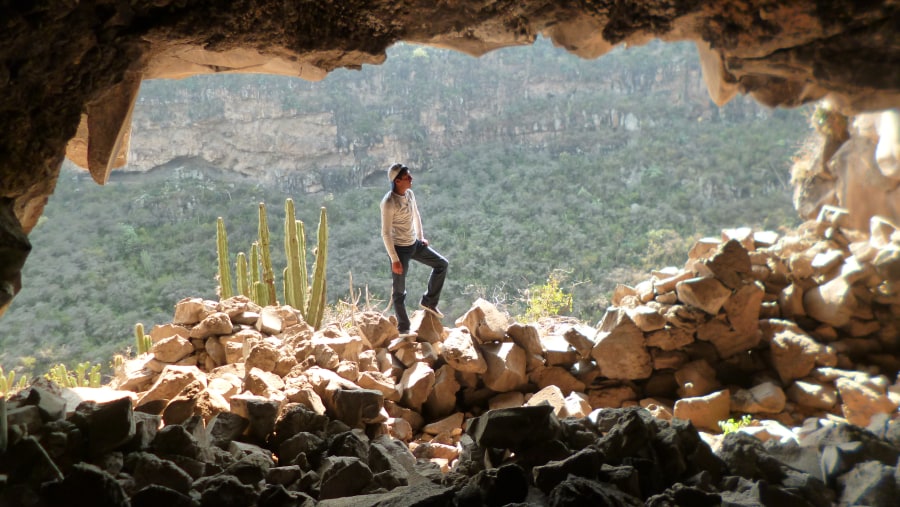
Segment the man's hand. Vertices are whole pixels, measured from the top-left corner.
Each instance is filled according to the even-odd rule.
[[[398,275],[402,275],[403,273],[403,269],[402,265],[400,261],[395,261],[393,262],[392,263],[392,272]]]
[[[426,239],[422,239],[421,242],[424,246],[428,247],[429,245],[429,241]]]

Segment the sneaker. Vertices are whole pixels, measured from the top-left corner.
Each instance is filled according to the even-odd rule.
[[[441,320],[445,315],[438,309],[436,305],[432,307],[421,302],[420,307],[433,315]]]
[[[400,331],[399,334],[399,338],[403,340],[409,340],[417,338],[417,333],[408,331]]]

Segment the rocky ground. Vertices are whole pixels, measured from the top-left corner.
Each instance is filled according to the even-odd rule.
[[[738,228],[697,242],[683,267],[662,269],[635,287],[619,286],[605,317],[595,326],[564,319],[520,324],[487,301],[479,300],[450,327],[424,311],[414,314],[415,337],[400,338],[393,319],[365,310],[315,331],[290,306],[260,308],[241,296],[218,302],[187,298],[176,305],[173,323],[152,329],[152,351],[124,364],[112,385],[100,390],[66,389],[41,381],[12,396],[6,404],[8,429],[0,458],[0,505],[57,505],[90,499],[85,505],[564,505],[893,505],[900,490],[900,427],[895,422],[900,394],[900,289],[900,231],[876,217],[866,235],[846,229],[844,211],[827,207],[817,219],[786,235]],[[719,422],[743,418],[750,424],[723,436]]]

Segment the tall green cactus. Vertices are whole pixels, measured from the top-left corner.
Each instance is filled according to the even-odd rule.
[[[268,294],[260,278],[259,245],[258,241],[252,243],[251,247],[250,266],[250,298],[257,304],[261,306],[268,306]]]
[[[236,276],[237,290],[239,294],[249,297],[250,295],[250,283],[248,271],[247,258],[245,252],[238,252],[236,260]]]
[[[320,327],[324,313],[326,294],[326,274],[328,231],[326,210],[323,206],[320,211],[320,219],[317,236],[316,260],[315,261],[313,277],[313,284],[307,308],[306,319],[308,323],[317,329]]]
[[[292,199],[288,198],[285,202],[285,217],[284,224],[286,265],[284,276],[284,294],[286,304],[299,309],[304,308],[305,304],[306,281],[301,272],[301,266],[305,266],[305,252],[301,250],[296,222],[294,204]]]
[[[299,289],[302,296],[298,302],[297,309],[303,311],[308,303],[308,274],[306,260],[306,238],[304,225],[302,221],[296,220],[294,225],[298,239],[299,247],[299,279],[304,281]]]
[[[228,242],[223,217],[217,217],[217,241],[219,292],[220,299],[227,299],[233,296],[233,292],[228,250]]]
[[[277,298],[274,277],[274,272],[272,268],[270,248],[269,232],[267,220],[266,208],[264,203],[259,203],[259,222],[258,226],[259,244],[262,266],[262,280],[267,290],[268,304],[277,304]]]

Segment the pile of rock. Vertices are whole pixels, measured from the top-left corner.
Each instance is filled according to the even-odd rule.
[[[826,207],[817,220],[806,223],[794,234],[777,239],[777,234],[740,229],[723,231],[722,237],[699,240],[691,250],[685,268],[662,270],[635,287],[619,286],[594,339],[592,353],[603,377],[633,380],[631,399],[647,396],[640,405],[668,407],[668,399],[675,399],[674,415],[711,430],[730,413],[752,414],[794,425],[808,417],[839,416],[865,427],[876,413],[894,414],[900,397],[895,379],[900,365],[900,233],[893,225],[875,216],[868,236],[840,228],[847,215],[838,209]]]
[[[891,439],[900,393],[897,383],[900,319],[900,232],[884,220],[874,219],[868,237],[842,228],[845,213],[829,208],[790,236],[740,229],[723,231],[721,238],[699,240],[683,268],[666,268],[634,287],[618,286],[604,319],[595,327],[564,319],[523,325],[481,299],[449,329],[425,311],[413,314],[414,337],[400,338],[394,321],[376,312],[358,312],[348,321],[313,330],[291,306],[261,308],[240,295],[220,302],[189,298],[177,303],[173,323],[151,329],[152,352],[127,362],[112,386],[131,396],[106,403],[83,403],[69,416],[53,386],[33,386],[9,406],[16,461],[35,465],[27,478],[8,471],[7,483],[44,495],[58,494],[37,485],[49,480],[64,492],[71,475],[120,485],[133,504],[177,493],[212,506],[228,495],[265,505],[293,505],[364,494],[388,494],[384,502],[472,505],[516,503],[568,505],[583,494],[618,505],[713,505],[742,498],[768,504],[772,498],[826,506],[832,499],[890,498],[897,485],[889,480],[900,455]],[[759,439],[704,437],[720,455],[714,456],[694,428],[718,434],[720,421],[746,414],[764,422],[750,429]],[[872,429],[878,435],[845,429],[844,421]],[[74,464],[84,460],[99,466],[106,474]],[[773,447],[763,452],[760,442],[768,439]],[[859,477],[878,478],[874,486]]]
[[[596,409],[640,405],[658,417],[687,419],[706,431],[719,432],[718,421],[746,414],[796,427],[807,417],[839,417],[866,427],[875,413],[894,414],[900,397],[895,377],[900,366],[900,233],[886,221],[874,217],[868,237],[840,227],[847,215],[826,206],[821,216],[787,237],[745,229],[725,230],[720,238],[703,238],[692,248],[685,267],[660,270],[635,287],[617,286],[612,305],[596,328],[566,319],[542,324],[519,324],[488,302],[479,299],[449,330],[427,312],[413,314],[415,339],[400,339],[393,321],[376,312],[357,313],[351,321],[314,332],[290,306],[260,308],[241,296],[220,302],[187,299],[177,304],[174,323],[152,329],[152,354],[128,363],[129,370],[118,380],[118,388],[140,392],[137,407],[153,404],[172,423],[200,413],[207,421],[216,413],[245,405],[254,395],[276,403],[303,403],[320,414],[334,415],[351,426],[384,422],[391,435],[406,442],[423,437],[428,441],[448,429],[456,434],[439,436],[440,445],[454,445],[465,420],[489,409],[550,403],[559,417],[582,417]],[[445,419],[440,431],[421,435],[424,426]],[[437,457],[445,468],[452,464],[452,452]]]

